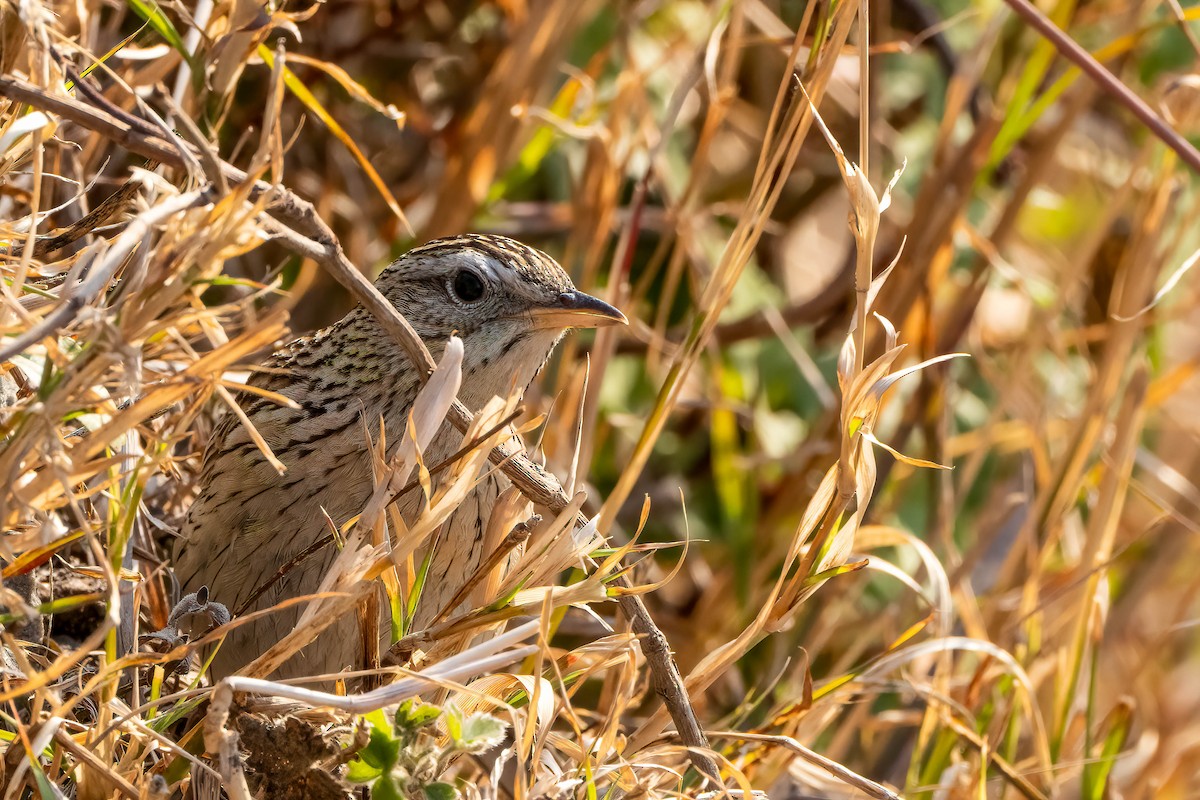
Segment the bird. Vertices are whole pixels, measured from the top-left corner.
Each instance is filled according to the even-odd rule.
[[[371,454],[364,429],[383,423],[389,447],[401,440],[415,396],[422,383],[416,367],[364,307],[359,305],[330,327],[287,344],[253,372],[247,384],[289,398],[291,407],[261,393],[248,395],[242,410],[286,469],[282,475],[267,460],[235,413],[219,418],[202,457],[195,497],[185,515],[172,562],[183,594],[207,589],[207,599],[238,610],[285,565],[292,567],[245,610],[267,609],[289,598],[315,592],[338,551],[332,543],[302,560],[295,560],[329,533],[327,517],[339,526],[362,511],[373,489]],[[549,255],[513,239],[495,235],[467,234],[434,240],[406,252],[380,274],[375,286],[411,324],[436,360],[453,334],[464,345],[460,401],[476,412],[494,396],[526,391],[568,329],[627,324],[626,316],[614,306],[576,289],[566,271]],[[480,547],[491,508],[509,482],[497,471],[489,471],[444,525],[418,607],[418,623],[449,601],[481,562]],[[356,617],[351,612],[272,674],[276,678],[313,676],[361,667],[362,650]],[[234,673],[292,630],[300,611],[295,605],[266,615],[230,632],[217,650],[208,674],[216,679]],[[462,437],[444,423],[424,454],[425,463],[434,465],[460,447]],[[412,501],[399,509],[409,523],[418,510]]]

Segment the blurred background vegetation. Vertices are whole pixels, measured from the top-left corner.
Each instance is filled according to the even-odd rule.
[[[706,727],[789,736],[862,774],[918,797],[1200,797],[1200,564],[1196,283],[1184,268],[1199,244],[1196,178],[1178,156],[1000,0],[898,0],[870,3],[868,98],[862,104],[861,28],[834,42],[847,3],[828,0],[605,2],[598,0],[331,0],[319,4],[228,1],[0,3],[2,72],[62,93],[63,64],[105,63],[87,78],[118,108],[189,117],[220,157],[245,168],[263,132],[277,41],[290,71],[280,109],[282,171],[270,176],[312,201],[354,263],[372,276],[415,242],[464,231],[504,233],[552,253],[582,287],[621,305],[630,329],[570,337],[528,398],[529,415],[549,414],[527,441],[552,472],[589,492],[589,515],[628,478],[610,535],[619,544],[634,534],[650,500],[638,542],[652,552],[634,574],[644,584],[671,578],[646,598],[686,673],[752,623],[791,564],[795,533],[842,445],[838,358],[855,311],[853,211],[834,152],[813,127],[790,170],[775,176],[778,194],[715,326],[641,466],[637,444],[702,307],[736,227],[762,208],[748,201],[775,111],[798,95],[786,72],[794,41],[800,82],[827,70],[819,114],[852,161],[869,152],[867,177],[879,192],[903,166],[874,243],[874,275],[897,262],[872,309],[900,330],[902,366],[956,351],[970,355],[908,376],[889,394],[873,432],[900,452],[954,469],[913,467],[878,449],[874,494],[845,563],[867,567],[821,573],[811,596],[692,698]],[[1197,133],[1197,6],[1170,0],[1046,0],[1037,7],[1185,136]],[[0,220],[58,207],[39,230],[66,227],[112,193],[144,159],[64,127],[34,177],[28,137],[0,150]],[[320,267],[277,246],[244,244],[202,299],[239,307],[224,323],[231,335],[283,304],[297,334],[334,322],[353,302]],[[854,795],[787,750],[719,738],[713,745],[774,798]],[[150,486],[165,519],[181,512],[192,463]],[[577,707],[604,717],[607,685],[597,682],[573,696]],[[210,424],[202,414],[182,442],[198,452]],[[562,623],[565,638],[595,635],[582,616]],[[629,729],[654,708],[652,694],[627,709]],[[0,136],[29,108],[0,105]],[[867,360],[883,352],[883,329],[871,320]],[[10,309],[2,325],[13,336],[31,324]],[[3,266],[11,289],[21,261],[11,252]],[[664,792],[661,774],[644,785]]]

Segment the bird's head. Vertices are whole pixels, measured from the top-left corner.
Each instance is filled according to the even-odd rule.
[[[404,315],[435,354],[452,334],[462,337],[465,349],[463,398],[469,405],[483,402],[493,394],[503,394],[513,388],[524,389],[542,367],[565,330],[628,323],[624,315],[614,307],[576,289],[565,271],[549,255],[509,238],[489,235],[465,235],[436,240],[411,250],[387,268],[377,281],[378,288]]]

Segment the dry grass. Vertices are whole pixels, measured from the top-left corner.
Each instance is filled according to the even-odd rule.
[[[3,797],[341,797],[355,779],[382,797],[695,796],[715,764],[727,789],[835,797],[1185,797],[1200,794],[1196,448],[1195,191],[1190,144],[1142,125],[1158,114],[1187,136],[1197,121],[1195,9],[1115,1],[1043,3],[1061,38],[1023,3],[899,2],[871,10],[869,42],[859,16],[868,3],[539,2],[378,4],[0,3],[0,522],[3,526]],[[288,335],[328,324],[368,291],[343,272],[350,263],[371,274],[414,241],[470,229],[506,233],[553,252],[583,287],[617,302],[634,324],[568,340],[521,409],[501,398],[472,418],[453,403],[458,376],[453,347],[429,382],[410,431],[388,431],[375,450],[377,489],[297,630],[238,677],[210,687],[193,656],[219,637],[200,601],[178,607],[168,556],[215,415],[236,410],[246,370]],[[473,581],[470,613],[444,617],[424,632],[406,628],[404,603],[419,582],[412,554],[459,502],[515,417],[530,450],[569,490],[528,477],[496,508],[487,548],[505,554],[528,534],[523,556],[504,574],[499,555]],[[337,617],[391,602],[395,644],[367,680],[299,689],[269,682],[271,669]],[[406,526],[386,500],[421,475],[418,448],[447,418],[463,429],[466,446],[418,523]],[[675,653],[681,681],[637,610],[638,593]],[[685,729],[683,687],[708,737],[707,758]],[[1060,54],[1077,44],[1108,69],[1083,74]],[[397,317],[386,329],[415,359],[428,359]],[[395,706],[416,694],[444,709],[434,722],[417,706]],[[501,748],[492,717],[511,726]]]

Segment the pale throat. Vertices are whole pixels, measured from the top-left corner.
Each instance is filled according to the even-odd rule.
[[[484,327],[463,338],[464,348],[463,379],[459,398],[473,411],[477,411],[494,396],[522,395],[544,366],[563,332],[525,328],[518,330],[504,329],[504,335],[498,335]]]

